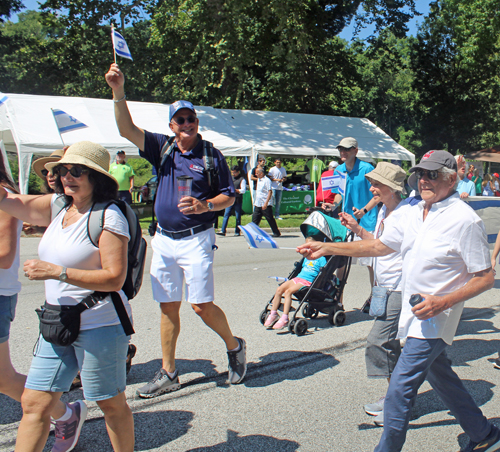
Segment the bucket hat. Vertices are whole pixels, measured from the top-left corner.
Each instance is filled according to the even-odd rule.
[[[62,164],[81,165],[85,166],[105,175],[114,181],[118,187],[118,183],[114,177],[109,174],[110,154],[102,145],[88,141],[80,141],[70,146],[66,151],[62,159],[56,162],[47,163],[45,167],[49,170],[51,170],[56,166]]]
[[[33,171],[41,178],[45,178],[41,172],[45,167],[45,163],[55,162],[59,161],[64,155],[64,150],[60,149],[55,151],[47,157],[43,157],[38,159],[33,162],[32,167]]]
[[[371,180],[376,181],[393,189],[399,192],[405,193],[404,183],[406,176],[406,172],[400,167],[396,165],[386,162],[379,162],[374,170],[364,176],[370,181]]]

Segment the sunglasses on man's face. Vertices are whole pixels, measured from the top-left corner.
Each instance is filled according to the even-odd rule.
[[[439,171],[437,170],[417,170],[416,172],[415,170],[416,178],[419,180],[423,178],[425,176],[430,180],[434,181],[435,180],[439,177]]]
[[[179,125],[183,125],[186,121],[191,124],[195,122],[196,121],[196,117],[194,116],[188,116],[187,118],[182,117],[182,116],[172,120]]]
[[[74,166],[70,169],[65,168],[64,166],[60,166],[56,168],[56,173],[60,175],[61,177],[65,177],[68,173],[69,172],[70,173],[72,177],[77,178],[81,177],[83,174],[88,173],[88,169],[84,168],[80,166]]]
[[[337,148],[339,152],[348,152],[354,148],[350,147],[352,148],[339,147]]]
[[[47,169],[43,169],[42,168],[41,173],[43,177],[47,177],[47,176],[49,172]]]

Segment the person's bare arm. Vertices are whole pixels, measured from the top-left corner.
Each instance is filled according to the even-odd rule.
[[[265,202],[263,206],[263,209],[266,209],[267,208],[272,197],[272,190],[269,190],[268,195]]]
[[[492,268],[494,269],[496,265],[496,261],[499,253],[500,253],[500,230],[497,236],[493,252],[492,251],[491,260]]]
[[[108,84],[112,89],[113,93],[113,99],[117,101],[123,99],[119,102],[114,102],[114,109],[116,122],[121,136],[125,137],[141,150],[144,151],[144,130],[138,127],[134,124],[125,99],[124,100],[125,94],[124,88],[125,78],[119,67],[116,63],[113,63],[105,77]]]
[[[353,242],[332,242],[328,243],[320,242],[308,242],[297,247],[297,252],[309,259],[317,259],[320,257],[330,255],[340,255],[356,257],[378,257],[387,255],[395,252],[394,250],[385,245],[378,239],[369,239]]]
[[[102,270],[84,270],[72,268],[67,268],[68,282],[66,283],[94,291],[109,292],[117,291],[121,289],[125,280],[127,271],[127,261],[128,239],[123,236],[104,230],[99,241],[99,247]],[[28,274],[29,279],[34,280],[58,279],[62,270],[62,266],[35,259],[25,261],[23,270]]]
[[[129,190],[131,193],[134,187],[134,176],[131,176],[130,179],[130,190]]]
[[[2,187],[0,187],[0,210],[27,223],[33,224],[39,226],[49,226],[51,219],[51,210],[50,208],[52,195],[21,195],[9,193]]]
[[[376,202],[374,198],[372,198],[363,208],[359,209],[353,207],[353,212],[355,217],[359,219],[363,217],[365,214],[364,208],[368,212],[372,210],[378,203]]]
[[[0,269],[8,269],[13,265],[17,250],[17,238],[18,220],[4,212],[0,212],[0,230],[3,232],[0,236]]]
[[[180,211],[186,215],[206,213],[208,211],[208,200],[201,200],[191,197],[183,197],[178,205]],[[235,196],[231,197],[223,194],[220,194],[215,197],[209,200],[211,202],[214,204],[214,211],[223,210],[233,205],[235,200]]]
[[[425,299],[411,310],[419,320],[426,320],[437,315],[456,304],[467,300],[476,296],[493,287],[494,283],[494,276],[492,268],[474,274],[473,278],[466,283],[463,287],[445,296],[435,296],[427,294],[420,294]]]

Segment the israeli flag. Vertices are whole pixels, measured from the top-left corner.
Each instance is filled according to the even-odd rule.
[[[61,110],[52,108],[52,111],[60,134],[71,131],[79,129],[89,127],[77,119],[73,117]]]
[[[0,93],[0,105],[2,105],[8,100],[8,96],[7,96],[1,92]]]
[[[123,36],[119,33],[113,28],[112,31],[112,41],[114,50],[116,54],[120,56],[128,59],[133,60],[127,44]]]
[[[339,194],[344,195],[345,191],[346,175],[347,174],[339,172],[335,172],[333,176],[330,176],[321,178],[322,187],[322,191],[330,191],[333,189],[338,189]]]
[[[268,249],[273,248],[278,249],[279,247],[275,240],[264,231],[255,224],[251,222],[244,226],[239,226],[245,237],[250,248],[263,248]]]

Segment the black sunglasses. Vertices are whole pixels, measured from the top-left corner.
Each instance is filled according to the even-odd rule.
[[[347,148],[339,146],[338,148],[337,148],[339,152],[348,152],[353,149],[353,147]]]
[[[47,176],[49,172],[47,169],[43,169],[42,168],[41,173],[43,177],[47,177]]]
[[[80,166],[73,166],[70,170],[65,167],[61,165],[61,166],[56,167],[55,171],[58,174],[62,177],[66,176],[68,172],[70,173],[72,177],[77,178],[81,177],[82,175],[83,174],[88,173],[89,170]]]
[[[437,170],[416,170],[415,173],[418,180],[422,179],[425,175],[426,175],[429,180],[435,180],[437,179],[439,175],[439,171]]]
[[[175,120],[173,119],[174,122],[179,125],[183,125],[186,121],[191,124],[195,122],[197,117],[193,116],[186,117],[188,118],[180,117],[176,118]]]

